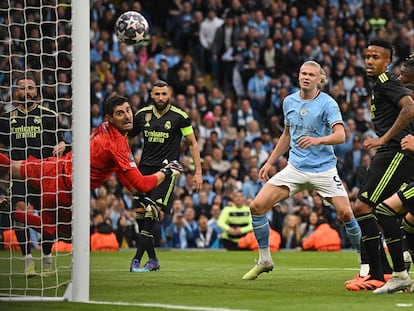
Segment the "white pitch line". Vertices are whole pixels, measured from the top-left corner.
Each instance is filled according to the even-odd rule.
[[[288,270],[295,271],[349,271],[358,270],[360,269],[354,268],[323,268],[311,267],[309,268],[288,268]]]
[[[221,308],[207,307],[175,305],[166,304],[146,303],[139,303],[117,302],[109,302],[93,301],[89,301],[88,304],[93,304],[112,305],[127,306],[150,307],[154,307],[166,309],[184,310],[197,311],[251,311],[253,310],[243,309],[239,309]]]

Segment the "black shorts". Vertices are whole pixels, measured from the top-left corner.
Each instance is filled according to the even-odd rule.
[[[35,209],[40,210],[40,191],[30,186],[27,182],[19,180],[13,179],[12,182],[11,193],[11,197],[12,207],[14,207],[15,206],[17,202],[25,201],[27,204],[25,205],[29,204],[33,205]]]
[[[156,202],[161,202],[164,211],[168,212],[171,210],[174,194],[175,178],[166,178],[163,182],[154,189],[146,193],[146,195]],[[144,175],[154,174],[161,169],[161,167],[157,167],[141,165],[139,167],[140,172]]]
[[[377,154],[373,159],[372,163],[367,171],[360,188],[358,199],[367,204],[374,209],[377,204],[381,202],[395,193],[399,190],[401,186],[411,178],[413,174],[411,167],[414,160],[413,158],[401,152],[391,151],[385,151]]]
[[[397,193],[405,209],[414,214],[414,182],[412,182],[407,185],[404,185]]]

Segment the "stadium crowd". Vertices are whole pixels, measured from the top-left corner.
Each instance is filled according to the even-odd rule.
[[[189,150],[183,142],[181,162],[187,171],[177,182],[172,214],[163,214],[157,230],[156,246],[162,247],[185,248],[189,247],[216,248],[230,244],[220,239],[229,236],[228,213],[222,213],[229,206],[247,206],[262,186],[257,171],[267,158],[283,129],[284,123],[281,105],[285,96],[299,89],[296,78],[303,61],[316,60],[327,73],[328,82],[324,88],[338,103],[344,119],[347,137],[345,143],[335,146],[339,171],[353,203],[365,170],[369,166],[372,155],[364,151],[361,143],[366,137],[375,135],[370,120],[369,102],[371,86],[364,73],[364,49],[371,38],[385,38],[393,42],[396,55],[389,69],[398,74],[401,64],[414,49],[414,5],[412,0],[330,0],[308,1],[256,0],[220,0],[122,1],[92,0],[90,12],[91,129],[97,126],[103,121],[103,102],[113,91],[129,98],[135,112],[150,103],[149,90],[153,81],[160,79],[167,81],[173,90],[172,102],[190,115],[202,155],[203,185],[201,191],[195,192],[191,185],[193,170]],[[319,225],[329,224],[340,235],[340,248],[351,248],[342,225],[338,220],[334,208],[312,191],[303,191],[274,207],[268,218],[280,248],[301,249],[303,240],[311,235]],[[91,234],[111,234],[116,236],[119,247],[134,247],[137,230],[131,195],[114,176],[103,186],[91,193]],[[114,24],[120,13],[129,10],[141,12],[151,23],[151,36],[144,45],[128,46],[119,42],[114,32]],[[61,98],[56,104],[63,123],[70,127],[70,71],[65,68],[67,54],[62,53],[59,76],[44,87],[43,97],[51,101]],[[142,141],[138,138],[130,143],[136,160],[140,160]],[[275,173],[287,165],[287,157],[281,157],[273,168]],[[6,102],[4,89],[8,79],[2,79],[2,100]],[[61,39],[63,50],[69,49],[69,43]],[[250,225],[237,239],[252,230]],[[69,34],[69,28],[61,27],[60,31]],[[244,202],[234,204],[241,194]],[[41,79],[45,81],[54,75],[46,75]]]

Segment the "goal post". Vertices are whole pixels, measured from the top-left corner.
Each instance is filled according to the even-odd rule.
[[[85,302],[89,300],[89,273],[90,243],[89,234],[90,203],[89,199],[90,195],[90,150],[89,145],[90,123],[90,83],[89,79],[90,75],[89,70],[90,66],[89,37],[90,22],[89,9],[89,1],[79,0],[74,0],[72,4],[73,44],[73,147],[73,226],[72,230],[73,250],[73,260],[72,283],[65,295],[70,300],[78,302]]]
[[[80,0],[1,0],[0,5],[0,104],[12,106],[15,75],[26,75],[30,72],[35,73],[40,100],[44,103],[46,97],[51,110],[55,109],[59,112],[61,107],[69,103],[70,113],[63,109],[63,114],[70,123],[65,133],[72,138],[70,144],[73,151],[73,176],[72,229],[72,252],[63,254],[56,250],[52,251],[53,272],[51,277],[43,276],[41,268],[44,257],[41,251],[34,251],[37,277],[27,278],[23,269],[25,261],[19,249],[6,249],[5,241],[0,241],[0,245],[5,249],[0,251],[0,301],[60,301],[89,302],[90,235],[89,231],[90,221],[90,156],[89,152],[90,116],[90,50],[89,46],[90,12],[90,1]],[[13,223],[11,213],[0,210],[0,220],[7,218],[9,223]],[[8,227],[0,223],[0,231],[13,231]],[[9,180],[0,180],[0,188],[9,183]],[[69,89],[64,95],[60,92]],[[65,74],[70,80],[64,79]],[[48,89],[52,91],[47,95]]]

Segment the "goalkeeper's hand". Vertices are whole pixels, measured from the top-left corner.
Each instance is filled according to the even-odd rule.
[[[174,177],[184,174],[184,170],[180,163],[176,160],[174,160],[170,162],[167,161],[169,160],[164,160],[163,163],[165,165],[160,171],[164,173],[166,176],[166,178]]]
[[[143,194],[136,194],[133,196],[134,200],[135,200],[139,202],[139,207],[143,208],[145,212],[145,216],[143,217],[148,217],[150,216],[154,221],[159,222],[160,220],[160,212],[161,210],[157,203],[145,195]]]

